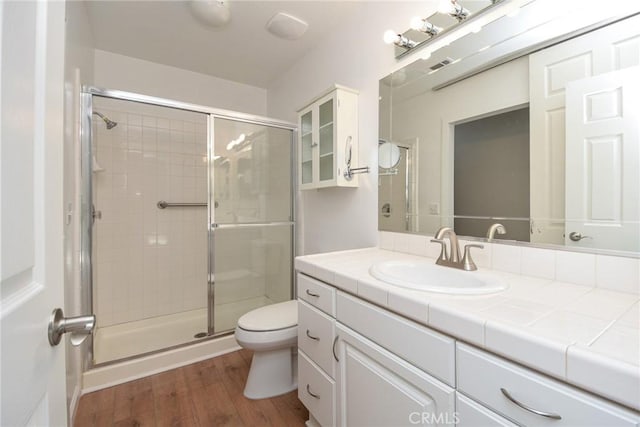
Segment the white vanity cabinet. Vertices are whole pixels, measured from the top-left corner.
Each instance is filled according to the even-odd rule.
[[[638,413],[462,342],[298,272],[299,324],[298,346],[299,350],[299,398],[310,411],[310,425],[352,427],[367,426],[456,425],[465,427],[494,426],[511,427],[517,425],[538,426],[640,426],[640,417]]]
[[[355,174],[349,179],[343,175],[350,157],[351,168],[357,167],[358,143],[358,91],[341,86],[335,85],[313,100],[307,105],[298,111],[299,140],[298,151],[298,172],[300,189],[304,190],[328,187],[358,187],[358,178]]]

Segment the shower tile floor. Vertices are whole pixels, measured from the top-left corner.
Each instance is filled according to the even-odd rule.
[[[195,334],[207,331],[207,310],[203,309],[189,311],[103,327],[98,326],[94,338],[94,363],[99,364],[143,354],[183,344],[197,340]],[[273,303],[270,299],[263,297],[257,297],[231,303],[216,305],[215,322],[217,331],[230,331],[234,329],[238,317],[254,308]]]
[[[296,391],[269,399],[249,400],[242,395],[251,360],[251,351],[241,350],[200,362],[84,395],[80,400],[74,422],[75,427],[122,426],[195,426],[303,426],[308,417],[308,412],[298,399]]]

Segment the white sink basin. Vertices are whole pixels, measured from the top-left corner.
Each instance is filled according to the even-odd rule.
[[[467,271],[436,265],[434,261],[384,261],[372,265],[369,270],[370,274],[377,279],[390,284],[409,289],[441,293],[463,295],[478,295],[498,292],[508,288],[508,284],[498,276],[476,271]]]

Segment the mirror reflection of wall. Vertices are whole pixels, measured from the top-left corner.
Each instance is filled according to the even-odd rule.
[[[492,223],[503,223],[509,233],[498,238],[543,244],[558,244],[574,247],[640,252],[640,142],[638,134],[640,91],[636,76],[640,74],[640,15],[636,15],[531,54],[510,61],[446,86],[431,89],[432,73],[420,70],[423,65],[410,64],[402,70],[403,79],[388,76],[380,81],[380,138],[399,142],[411,138],[421,141],[416,147],[415,173],[420,175],[414,196],[409,196],[408,204],[415,206],[414,229],[391,224],[380,215],[380,230],[434,233],[441,225],[454,226],[459,235],[483,237]],[[521,144],[501,145],[501,134],[511,129],[511,115],[522,115],[516,120],[527,126],[518,131]],[[476,36],[471,35],[451,45],[461,44],[466,50]],[[388,188],[380,186],[381,198],[393,199]],[[437,73],[447,73],[446,66]]]

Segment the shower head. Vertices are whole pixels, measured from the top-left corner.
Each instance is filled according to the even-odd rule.
[[[106,126],[107,129],[111,129],[115,127],[118,123],[114,121],[111,120],[100,112],[94,111],[93,114],[97,115],[105,122]]]

